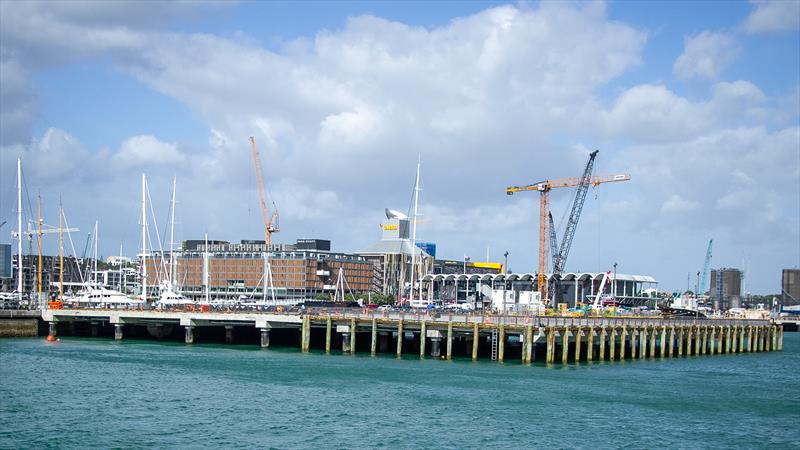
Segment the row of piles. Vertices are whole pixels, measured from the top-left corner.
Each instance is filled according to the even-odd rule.
[[[497,331],[496,360],[504,361],[506,337],[509,333],[517,334],[522,345],[521,360],[527,364],[535,360],[536,338],[544,335],[546,353],[545,362],[556,363],[556,354],[560,352],[560,361],[564,364],[585,360],[592,361],[677,357],[697,355],[708,355],[782,350],[783,326],[723,325],[658,325],[631,327],[625,326],[549,327],[486,325],[476,324],[458,324],[458,328],[471,327],[472,359],[477,360],[481,331]],[[303,316],[301,332],[301,350],[307,353],[310,349],[311,316]],[[355,353],[358,320],[350,318],[346,339],[348,352]],[[443,339],[446,343],[445,358],[452,359],[454,323],[448,323]],[[420,336],[420,357],[426,357],[427,322],[421,321],[416,323]],[[378,336],[378,319],[371,319],[371,354],[376,355]],[[324,317],[326,328],[325,351],[331,353],[332,317]],[[402,319],[388,324],[381,320],[382,325],[396,327],[397,337],[404,336],[404,323]],[[398,357],[402,355],[403,338],[397,338],[396,353]],[[439,338],[432,338],[435,348],[439,348]]]

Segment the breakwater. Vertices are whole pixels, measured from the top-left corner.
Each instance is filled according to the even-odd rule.
[[[628,359],[663,358],[782,350],[783,329],[768,320],[677,318],[614,318],[596,317],[576,318],[407,313],[398,312],[318,311],[303,314],[244,312],[207,312],[72,309],[42,311],[42,319],[49,324],[49,334],[72,333],[79,329],[96,337],[112,327],[114,339],[121,340],[128,334],[161,338],[180,334],[186,344],[193,344],[197,337],[212,331],[224,336],[225,343],[234,343],[238,336],[254,336],[262,348],[270,348],[272,336],[277,335],[281,345],[298,346],[301,352],[320,351],[353,354],[357,352],[392,353],[398,356],[416,354],[421,358],[452,359],[454,355],[499,361],[516,359],[526,364],[536,361],[566,364],[583,361],[611,361]]]

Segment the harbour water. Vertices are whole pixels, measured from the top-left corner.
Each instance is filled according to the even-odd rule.
[[[800,367],[800,333],[785,333],[783,352],[756,353],[547,366],[538,363],[530,367],[515,362],[419,360],[409,355],[401,362],[390,356],[304,354],[293,348],[218,345],[97,338],[64,338],[53,344],[41,338],[0,339],[0,448],[169,447],[273,447],[496,448],[589,447],[676,448],[800,448],[800,389],[796,380]]]

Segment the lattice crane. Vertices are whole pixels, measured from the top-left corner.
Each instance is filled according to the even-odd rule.
[[[251,143],[254,166],[256,174],[262,218],[265,228],[265,243],[267,246],[271,244],[271,234],[279,231],[279,214],[276,207],[271,216],[267,205],[260,161],[260,156],[256,144],[255,139],[252,135],[249,139]]]
[[[549,225],[549,193],[552,189],[568,187],[579,187],[573,204],[569,222],[557,256],[554,259],[554,273],[558,273],[562,270],[568,254],[586,194],[589,186],[597,186],[603,183],[629,181],[631,175],[623,174],[608,176],[591,176],[594,160],[599,151],[595,151],[590,154],[590,158],[584,171],[583,176],[575,178],[565,178],[553,180],[548,180],[524,186],[514,186],[506,188],[506,194],[510,195],[522,191],[540,191],[539,250],[537,284],[543,300],[548,298],[547,258],[549,235],[548,231]]]

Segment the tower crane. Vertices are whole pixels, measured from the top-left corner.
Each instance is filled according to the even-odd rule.
[[[265,243],[267,246],[271,244],[271,234],[279,231],[279,218],[278,209],[275,207],[271,216],[267,205],[260,161],[260,156],[256,144],[255,139],[252,135],[249,139],[251,143],[254,166],[256,174],[262,218],[265,228]]]
[[[569,252],[588,188],[590,185],[595,187],[603,183],[627,181],[631,179],[629,174],[620,174],[609,176],[591,176],[594,160],[599,151],[595,151],[590,154],[589,160],[582,176],[577,178],[565,178],[545,181],[523,186],[514,186],[506,188],[506,195],[512,195],[517,192],[526,191],[540,191],[539,254],[537,280],[538,288],[543,300],[548,298],[547,263],[547,252],[549,236],[548,230],[549,226],[549,193],[552,189],[577,186],[579,188],[572,205],[572,209],[563,240],[554,261],[553,273],[558,276],[563,268]]]

